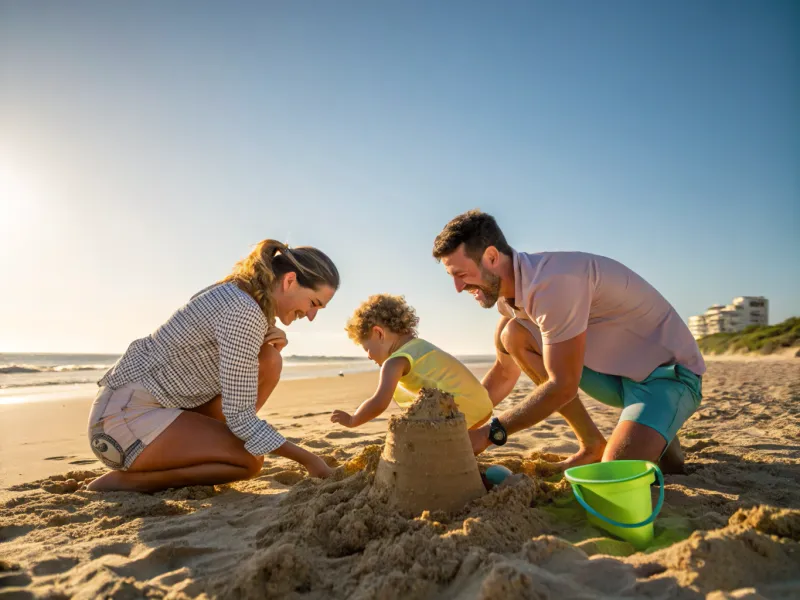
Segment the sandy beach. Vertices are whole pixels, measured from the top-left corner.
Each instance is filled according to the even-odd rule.
[[[798,598],[800,590],[800,359],[709,361],[702,407],[681,430],[687,473],[666,477],[666,499],[652,546],[642,553],[590,526],[562,477],[553,473],[548,463],[578,448],[564,420],[556,416],[479,457],[481,466],[502,464],[523,475],[516,483],[493,490],[455,514],[427,513],[408,519],[368,495],[391,412],[357,430],[332,426],[328,417],[333,408],[352,409],[375,389],[376,373],[282,382],[261,413],[290,439],[317,451],[342,468],[333,480],[309,480],[294,463],[268,457],[259,478],[231,485],[180,489],[153,495],[87,492],[84,484],[102,471],[86,444],[85,423],[91,396],[85,391],[59,401],[0,405],[0,598],[213,598],[648,598]],[[589,399],[586,407],[606,435],[616,423],[617,412]],[[497,410],[501,411],[523,400],[532,384],[525,379]]]

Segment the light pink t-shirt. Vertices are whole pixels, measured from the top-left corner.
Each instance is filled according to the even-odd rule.
[[[533,334],[540,346],[569,340],[587,331],[584,365],[600,373],[623,376],[641,382],[656,368],[663,365],[679,364],[701,376],[705,371],[705,364],[697,344],[686,325],[666,299],[639,275],[613,259],[581,252],[548,252],[531,254],[514,252],[513,257],[516,290],[514,299],[499,298],[498,308],[502,315],[516,318]]]

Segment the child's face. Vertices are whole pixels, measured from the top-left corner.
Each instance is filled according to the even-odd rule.
[[[362,342],[361,346],[367,354],[368,358],[376,363],[381,367],[390,355],[392,342],[386,332],[381,327],[375,326],[370,333],[370,336]]]

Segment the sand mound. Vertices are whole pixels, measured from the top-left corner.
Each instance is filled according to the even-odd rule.
[[[558,491],[557,487],[525,477],[515,485],[495,490],[469,505],[464,516],[454,518],[444,512],[423,512],[418,518],[406,518],[382,498],[370,493],[378,447],[371,447],[346,465],[335,481],[320,482],[305,480],[288,492],[272,522],[258,531],[257,553],[230,575],[217,579],[212,586],[215,594],[233,598],[309,593],[312,597],[395,598],[430,597],[460,575],[464,577],[489,564],[491,552],[514,552],[534,537],[552,531],[552,517],[545,512],[530,508],[535,501]],[[587,555],[573,549],[584,560]]]
[[[416,515],[425,510],[459,511],[469,502],[483,495],[485,491],[468,436],[464,415],[458,411],[452,395],[433,389],[423,388],[414,404],[404,414],[391,416],[383,452],[377,467],[374,496],[382,499],[398,510],[409,515]]]
[[[659,579],[672,578],[680,585],[693,588],[705,594],[720,589],[734,590],[748,586],[775,587],[775,594],[780,595],[780,588],[793,588],[795,598],[800,590],[800,544],[797,540],[800,533],[800,511],[756,507],[751,509],[737,511],[729,520],[729,525],[721,529],[693,533],[689,539],[648,555],[639,554],[628,558],[628,562],[646,570],[654,566]],[[780,537],[774,532],[780,532],[790,537]]]
[[[394,415],[392,419],[405,421],[412,420],[437,421],[448,419],[458,419],[460,414],[456,404],[452,395],[433,388],[423,388],[420,391],[416,400],[407,410],[403,415]]]

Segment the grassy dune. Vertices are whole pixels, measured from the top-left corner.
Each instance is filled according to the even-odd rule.
[[[792,317],[779,324],[767,326],[751,326],[738,333],[720,333],[707,336],[698,340],[701,352],[709,354],[756,352],[763,354],[770,354],[785,348],[796,346],[800,346],[800,317]]]

